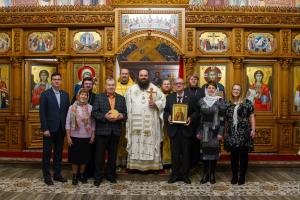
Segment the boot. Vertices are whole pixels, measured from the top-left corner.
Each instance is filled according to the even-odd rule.
[[[78,185],[78,179],[77,174],[73,174],[72,181],[72,185]]]
[[[210,161],[203,161],[203,173],[202,177],[200,181],[201,184],[204,184],[208,182],[209,180],[209,176],[208,167],[209,163],[208,162]]]
[[[210,174],[207,173],[203,174],[203,175],[201,179],[200,183],[203,184],[207,183],[209,179],[209,175]]]
[[[87,178],[84,174],[80,173],[79,177],[79,181],[83,183],[81,184],[86,184],[87,182]]]
[[[210,182],[211,184],[215,184],[216,182],[215,178],[215,174],[213,173],[211,173],[210,176]]]
[[[209,180],[211,184],[215,184],[216,183],[215,176],[215,170],[217,161],[215,160],[211,160],[210,163],[210,173]]]

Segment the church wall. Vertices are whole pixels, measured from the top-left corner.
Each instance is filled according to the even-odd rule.
[[[80,65],[93,66],[98,83],[97,91],[103,91],[104,80],[106,76],[114,76],[116,54],[120,52],[120,46],[142,38],[163,39],[168,42],[184,57],[185,65],[185,77],[197,71],[202,77],[201,84],[205,82],[205,70],[209,67],[221,67],[221,82],[225,88],[226,97],[230,96],[230,88],[233,83],[241,83],[246,93],[253,82],[254,71],[262,70],[266,74],[264,79],[271,92],[271,103],[267,110],[258,111],[256,115],[257,123],[256,152],[263,152],[279,154],[295,154],[300,143],[299,122],[299,112],[294,104],[295,93],[300,82],[300,61],[299,57],[300,51],[298,40],[300,15],[295,12],[286,10],[280,13],[270,10],[271,14],[258,9],[254,13],[249,7],[249,10],[236,12],[230,9],[210,10],[204,12],[199,8],[190,8],[183,11],[183,23],[181,29],[182,34],[178,40],[157,31],[145,31],[141,34],[135,33],[124,40],[119,40],[118,36],[119,32],[115,11],[108,7],[88,8],[71,7],[66,9],[59,8],[55,11],[51,11],[46,8],[37,8],[36,12],[24,9],[22,13],[16,10],[0,13],[0,39],[10,38],[6,40],[1,40],[0,47],[0,60],[1,78],[6,82],[8,103],[8,108],[0,108],[0,150],[13,150],[36,149],[41,148],[42,140],[38,115],[38,109],[32,107],[32,91],[38,80],[38,74],[42,68],[59,71],[63,77],[63,89],[69,92],[71,99],[74,93],[74,85],[79,81],[77,76]],[[221,39],[214,48],[208,48],[208,43],[202,42],[208,38],[217,37]],[[93,47],[81,47],[82,43],[87,42],[89,37],[99,38]],[[37,46],[33,41],[40,38],[36,35],[48,39]],[[86,40],[76,43],[76,34],[80,34]],[[261,44],[255,44],[255,38],[264,38]],[[40,9],[44,9],[48,12],[43,16]],[[252,18],[247,18],[247,12],[252,13]],[[267,23],[268,15],[274,16]],[[265,47],[263,42],[269,43]],[[267,24],[263,25],[265,19]]]

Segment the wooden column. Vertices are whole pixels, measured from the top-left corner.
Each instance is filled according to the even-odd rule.
[[[281,69],[280,86],[279,84],[280,89],[281,99],[280,100],[281,104],[280,114],[281,118],[286,119],[289,114],[289,103],[288,99],[290,87],[289,89],[289,70],[292,60],[287,58],[285,59],[281,59],[280,61]]]
[[[59,67],[58,71],[60,72],[62,76],[62,80],[63,80],[62,82],[61,89],[66,90],[67,90],[69,84],[68,79],[67,69],[68,57],[64,56],[58,56],[57,59],[59,63]]]
[[[105,71],[105,75],[106,79],[108,77],[114,77],[114,64],[115,58],[113,57],[105,57],[104,62],[105,60],[105,68],[106,66]]]
[[[232,64],[233,62],[234,76],[234,80],[233,84],[234,83],[242,84],[242,72],[243,62],[243,58],[241,58],[233,57],[232,59],[231,57]]]
[[[13,83],[11,87],[12,91],[12,95],[10,107],[12,108],[12,113],[13,111],[14,115],[21,115],[22,113],[22,95],[24,91],[23,92],[22,85],[23,81],[22,77],[23,77],[22,73],[23,59],[20,57],[13,57],[11,58],[12,68],[12,83]]]
[[[193,74],[194,70],[194,68],[196,64],[197,59],[194,57],[187,57],[189,58],[184,58],[184,76],[186,81],[188,77],[188,76]]]

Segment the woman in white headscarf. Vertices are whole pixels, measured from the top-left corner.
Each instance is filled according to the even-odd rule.
[[[78,91],[77,100],[69,108],[66,121],[66,125],[67,139],[69,147],[69,162],[72,163],[72,172],[73,176],[72,183],[73,185],[77,185],[79,179],[83,183],[87,183],[87,177],[84,177],[83,174],[85,170],[86,164],[89,162],[91,154],[91,143],[93,143],[95,136],[95,121],[91,116],[92,106],[88,104],[89,95],[89,91],[83,88]],[[80,174],[78,178],[78,170]]]
[[[227,125],[226,125],[225,148],[231,152],[231,165],[232,175],[231,184],[236,184],[243,185],[245,182],[245,177],[248,165],[248,152],[253,151],[253,143],[252,141],[255,135],[255,122],[254,107],[251,101],[247,99],[243,98],[242,89],[241,85],[235,83],[232,88],[231,95],[231,99],[228,107],[226,111],[226,119]],[[237,177],[239,172],[239,178]]]
[[[201,144],[201,148],[200,152],[204,165],[202,178],[200,182],[202,184],[209,182],[214,185],[215,181],[215,170],[217,161],[220,157],[220,140],[222,140],[223,136],[225,120],[224,116],[226,108],[226,104],[222,97],[217,95],[217,84],[213,81],[209,81],[206,86],[207,91],[206,96],[199,100],[200,118],[200,124],[198,130],[197,138],[200,139]]]

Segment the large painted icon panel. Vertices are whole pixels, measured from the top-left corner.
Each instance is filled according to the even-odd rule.
[[[39,109],[40,96],[42,92],[46,90],[51,88],[51,74],[55,72],[57,68],[56,65],[46,64],[31,64],[30,67],[31,82],[30,83],[31,95],[30,108],[33,109]]]
[[[10,49],[11,43],[11,42],[9,34],[2,32],[0,32],[0,53],[4,53],[8,51]]]
[[[258,112],[270,112],[272,111],[273,101],[273,67],[272,65],[260,64],[250,64],[246,66],[247,86],[247,99],[249,99],[254,105],[255,111]]]
[[[292,48],[294,52],[294,53],[299,54],[300,54],[300,34],[298,34],[294,36],[292,43]]]
[[[162,81],[166,79],[168,79],[171,81],[177,78],[178,78],[178,74],[179,66],[170,64],[168,65],[157,65],[159,64],[147,65],[148,66],[142,65],[137,64],[135,65],[125,65],[122,67],[129,69],[131,79],[136,82],[138,77],[138,72],[142,69],[147,69],[149,73],[149,80],[155,85],[159,87],[161,87]]]
[[[178,34],[179,26],[179,15],[177,14],[148,14],[144,13],[146,14],[122,14],[121,17],[121,37],[124,37],[134,32],[144,30],[156,30],[161,31],[167,33],[176,38],[180,37],[179,36]]]
[[[93,92],[97,93],[100,91],[99,84],[100,66],[100,64],[92,63],[88,63],[82,64],[82,63],[80,64],[74,64],[73,69],[74,67],[74,72],[73,79],[74,87],[73,92],[74,90],[74,94],[77,94],[82,85],[82,81],[85,77],[89,77],[93,78],[94,83],[93,88]]]
[[[293,98],[294,111],[299,112],[300,112],[300,66],[296,66],[295,68],[294,66],[293,81],[294,81],[293,86],[293,96],[294,100]]]
[[[276,47],[275,48],[276,43],[274,35],[270,33],[250,33],[247,38],[247,48],[250,52],[255,53],[266,54],[274,52]]]
[[[211,80],[216,82],[217,84],[217,89],[218,95],[224,98],[226,98],[225,94],[226,76],[226,64],[200,64],[198,71],[199,75],[200,75],[199,84],[200,87],[205,88],[206,84]]]
[[[0,62],[0,109],[5,109],[9,108],[9,64],[1,64]]]
[[[54,49],[55,45],[55,37],[53,33],[49,32],[33,32],[28,35],[28,50],[34,53],[46,53],[50,52]]]
[[[74,34],[73,41],[73,49],[78,53],[94,53],[100,50],[102,44],[101,43],[101,36],[98,32],[94,31],[87,31],[85,32],[78,32]]]
[[[210,32],[204,32],[200,33],[199,39],[200,41],[199,45],[199,49],[203,52],[208,53],[223,53],[227,51],[228,51],[229,47],[228,36],[223,32],[219,32],[214,31]]]

